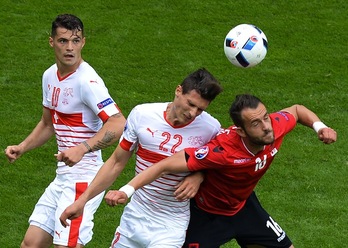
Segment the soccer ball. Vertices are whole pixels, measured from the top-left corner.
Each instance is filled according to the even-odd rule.
[[[260,63],[265,57],[267,53],[268,46],[268,42],[266,36],[261,29],[253,25],[249,24],[240,24],[229,31],[225,38],[224,45],[224,51],[226,56],[230,62],[234,65],[238,67],[247,68],[252,67]]]

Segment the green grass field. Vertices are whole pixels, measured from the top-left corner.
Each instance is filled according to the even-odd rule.
[[[83,53],[84,58],[98,71],[126,116],[135,105],[140,103],[172,100],[175,87],[189,73],[200,67],[205,67],[219,79],[225,90],[207,109],[226,127],[231,124],[228,114],[228,109],[236,94],[245,92],[257,95],[266,103],[270,112],[278,110],[296,103],[303,104],[317,113],[326,124],[336,129],[339,141],[327,147],[317,140],[315,132],[299,125],[286,139],[271,168],[257,187],[256,191],[263,205],[288,234],[297,248],[331,247],[336,248],[347,247],[348,227],[348,184],[347,133],[348,109],[347,95],[348,89],[348,19],[348,2],[343,0],[301,1],[273,1],[269,0],[251,1],[175,0],[149,1],[119,0],[92,1],[2,0],[0,13],[0,152],[8,145],[19,143],[29,134],[41,117],[41,75],[54,61],[54,54],[48,44],[48,35],[51,23],[58,13],[72,13],[77,15],[84,21],[87,40]],[[0,156],[0,248],[18,248],[28,226],[27,221],[36,202],[55,174],[56,141],[52,140],[42,147],[26,154],[14,164],[8,164],[4,155]],[[251,23],[260,27],[266,34],[269,42],[269,51],[264,61],[254,68],[242,69],[232,66],[223,54],[223,41],[230,28],[241,23]],[[100,248],[109,247],[123,207],[110,208],[103,202],[95,217],[94,239],[86,246]],[[122,175],[114,184],[114,188],[121,186],[134,175],[134,161],[131,161]],[[104,153],[105,160],[115,147],[109,147]],[[229,242],[224,248],[238,247],[235,242]]]

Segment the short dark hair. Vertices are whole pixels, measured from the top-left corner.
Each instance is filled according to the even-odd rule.
[[[189,75],[185,78],[181,84],[183,92],[181,93],[186,94],[193,90],[196,90],[200,95],[203,99],[210,101],[214,100],[216,96],[222,92],[222,87],[218,81],[209,71],[204,68],[200,68]]]
[[[257,97],[253,95],[249,94],[242,94],[236,96],[235,100],[232,104],[229,111],[230,116],[234,124],[235,125],[244,128],[244,125],[241,114],[242,111],[247,108],[256,109],[261,102],[262,104],[262,101]]]
[[[82,22],[77,16],[70,14],[61,14],[60,16],[59,14],[53,22],[52,21],[51,37],[54,37],[57,33],[56,34],[56,29],[59,27],[76,32],[82,31],[82,37],[84,34],[84,27]]]

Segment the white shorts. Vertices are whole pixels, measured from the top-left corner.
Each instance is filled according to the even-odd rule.
[[[143,213],[140,213],[130,205],[133,205],[128,203],[124,210],[121,218],[120,225],[116,230],[115,235],[110,248],[141,248],[145,247],[150,248],[181,248],[185,240],[186,230],[182,229],[169,227],[159,223],[152,220]]]
[[[45,191],[36,204],[33,212],[29,219],[29,224],[36,226],[44,230],[53,236],[53,243],[57,245],[75,247],[77,243],[85,245],[92,239],[93,232],[92,229],[94,225],[93,221],[93,216],[100,204],[103,198],[104,192],[103,192],[86,203],[84,210],[83,215],[78,218],[71,221],[69,227],[65,228],[61,225],[59,218],[62,212],[78,198],[83,193],[90,183],[93,177],[85,176],[90,178],[83,181],[71,175],[57,175],[53,182],[47,187]]]

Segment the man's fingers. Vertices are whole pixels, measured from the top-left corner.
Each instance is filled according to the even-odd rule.
[[[319,139],[322,140],[325,144],[329,144],[334,143],[337,139],[337,135],[336,131],[332,130],[334,129],[326,128],[328,129],[323,129],[323,130],[319,135]]]
[[[126,203],[128,199],[126,195],[122,195],[125,193],[120,194],[120,193],[121,192],[117,191],[110,190],[106,195],[104,198],[107,205],[112,206],[117,206],[119,204],[124,204]]]
[[[70,225],[68,223],[67,221],[60,220],[61,223],[64,228],[65,228]]]
[[[65,218],[63,214],[60,218],[60,221],[63,227],[66,227],[70,225],[68,222],[66,216]]]
[[[114,198],[112,194],[111,194],[109,191],[105,197],[104,196],[105,201],[107,204],[108,205],[112,207],[118,204],[114,201],[113,197]]]

